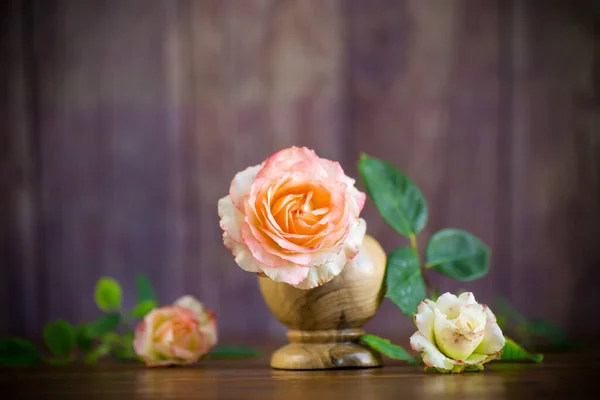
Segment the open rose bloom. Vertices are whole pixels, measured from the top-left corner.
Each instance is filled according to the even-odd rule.
[[[338,163],[318,157],[315,152],[306,148],[293,147],[278,152],[261,164],[247,168],[236,175],[231,184],[229,194],[218,201],[218,209],[225,247],[231,250],[237,264],[244,270],[264,275],[278,282],[284,282],[301,289],[314,288],[331,280],[341,272],[345,264],[358,253],[365,234],[366,222],[358,217],[365,203],[365,194],[355,188],[353,179],[347,177]]]
[[[436,302],[426,299],[419,305],[415,320],[418,331],[410,339],[411,347],[416,351],[422,352],[422,358],[427,367],[442,372],[458,373],[464,370],[483,370],[483,364],[495,359],[499,359],[505,344],[505,339],[493,313],[488,307],[477,303],[472,293],[464,293],[458,296],[445,292]]]
[[[145,316],[144,320],[140,322],[135,331],[134,348],[137,355],[143,358],[148,366],[162,366],[194,363],[203,355],[207,353],[217,343],[217,336],[216,319],[213,313],[205,308],[202,303],[190,296],[183,296],[172,305],[155,309]]]

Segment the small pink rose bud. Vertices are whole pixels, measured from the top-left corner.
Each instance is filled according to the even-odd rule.
[[[212,347],[216,344],[217,340],[216,318],[212,312],[208,310],[199,302],[191,296],[184,296],[171,306],[167,306],[156,309],[147,314],[143,321],[139,323],[135,331],[134,348],[137,355],[143,358],[148,366],[184,365],[194,363],[203,355],[209,352]]]

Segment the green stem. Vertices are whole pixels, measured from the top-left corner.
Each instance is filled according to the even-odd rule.
[[[411,247],[413,250],[417,255],[422,276],[426,287],[429,292],[433,292],[434,290],[433,286],[431,284],[428,280],[425,273],[426,271],[426,267],[424,263],[422,262],[421,257],[419,251],[417,240],[415,234],[410,234],[409,238],[411,243]]]

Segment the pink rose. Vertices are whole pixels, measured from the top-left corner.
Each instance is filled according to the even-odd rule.
[[[137,355],[143,358],[148,366],[159,366],[194,363],[203,355],[207,353],[217,342],[216,318],[212,312],[204,308],[203,304],[190,296],[185,296],[177,300],[174,305],[155,309],[145,316],[144,320],[139,323],[135,331],[134,348]]]
[[[311,149],[292,147],[276,153],[260,165],[250,167],[236,174],[231,184],[229,194],[218,201],[218,209],[225,247],[231,250],[237,264],[246,271],[264,274],[275,281],[287,283],[301,289],[310,289],[328,282],[340,273],[346,263],[358,253],[365,234],[366,224],[359,216],[365,202],[365,194],[355,189],[354,180],[345,175],[340,165],[336,162],[320,158]]]

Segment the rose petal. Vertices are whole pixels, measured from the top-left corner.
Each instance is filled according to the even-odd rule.
[[[294,286],[300,289],[310,289],[321,285],[330,281],[342,272],[344,267],[350,262],[357,264],[355,267],[362,268],[362,266],[372,262],[367,252],[363,250],[363,243],[366,230],[366,222],[360,218],[355,224],[354,228],[350,231],[344,244],[344,249],[337,255],[335,259],[329,262],[310,268],[310,272],[305,280]]]
[[[291,285],[296,285],[298,284],[307,278],[309,272],[309,268],[303,267],[298,266],[290,263],[281,267],[268,267],[266,266],[262,267],[263,272],[271,279],[277,282],[283,282],[287,283]]]
[[[332,280],[334,278],[342,271],[346,263],[346,257],[345,252],[341,251],[334,260],[321,265],[315,266],[308,269],[308,273],[306,279],[296,284],[293,284],[294,287],[305,290],[317,287]]]
[[[410,344],[413,350],[421,352],[423,361],[428,367],[437,368],[446,371],[451,371],[453,368],[455,363],[438,350],[434,344],[419,332],[417,332],[410,337]]]
[[[483,332],[477,337],[471,339],[460,334],[460,333],[455,324],[451,321],[436,307],[435,312],[434,329],[435,341],[441,352],[443,352],[446,356],[455,360],[463,360],[470,356],[483,339]]]
[[[206,351],[210,350],[214,346],[217,344],[218,340],[217,322],[216,317],[211,311],[207,311],[205,315],[206,322],[201,324],[200,330],[203,336],[203,339],[205,342]]]
[[[238,243],[242,243],[241,231],[241,227],[244,221],[244,214],[238,210],[233,203],[229,195],[222,198],[218,201],[218,214],[220,218],[220,226],[229,236],[232,240]]]
[[[506,342],[502,331],[496,321],[495,317],[489,308],[485,307],[487,315],[487,321],[485,327],[483,340],[481,342],[475,350],[476,353],[480,353],[490,355],[497,353],[503,348]]]
[[[339,162],[332,161],[327,159],[319,158],[318,161],[319,164],[326,174],[328,178],[333,181],[341,181],[345,183],[344,180],[345,175],[343,170]]]
[[[477,340],[482,335],[483,335],[486,323],[486,315],[482,305],[476,303],[474,304],[466,304],[461,306],[460,314],[457,318],[453,320],[454,325],[458,328],[458,333],[463,336],[464,336],[470,340]]]
[[[193,352],[177,346],[174,346],[171,348],[172,356],[178,358],[182,360],[193,362],[197,361],[202,354],[201,352]]]
[[[366,199],[366,194],[359,191],[356,187],[352,186],[348,186],[347,193],[347,201],[351,207],[351,211],[354,216],[358,216],[364,207]]]
[[[252,255],[248,247],[243,244],[237,243],[230,238],[227,232],[223,232],[223,241],[225,246],[232,251],[233,256],[235,261],[238,265],[242,269],[249,272],[253,272],[257,273],[262,272],[262,264],[257,261]]]
[[[268,176],[279,171],[286,170],[296,163],[308,159],[316,159],[318,158],[315,152],[305,147],[299,148],[295,146],[281,150],[270,157],[264,162],[264,166],[257,176],[258,177]]]
[[[146,326],[145,320],[142,320],[137,326],[135,332],[135,337],[133,343],[134,350],[138,355],[143,357],[149,353],[151,341],[150,342],[151,333],[150,336]]]
[[[428,340],[434,342],[434,332],[433,330],[435,318],[435,303],[428,299],[425,299],[418,307],[418,312],[415,316],[415,324],[419,332]]]
[[[464,292],[457,298],[464,304],[477,304],[477,303],[473,294],[474,293],[468,292]]]
[[[453,294],[447,292],[443,294],[437,299],[436,304],[437,309],[440,311],[450,319],[458,318],[463,301]]]
[[[244,208],[244,198],[249,195],[251,187],[255,180],[257,175],[263,166],[263,164],[247,167],[246,169],[236,174],[231,183],[229,193],[231,200],[235,206],[239,211],[243,212]]]
[[[354,224],[351,228],[344,242],[344,250],[346,254],[346,258],[349,260],[353,259],[359,252],[363,243],[366,232],[367,225],[365,219],[359,218]]]
[[[473,354],[468,357],[468,358],[464,360],[465,363],[473,365],[482,364],[487,360],[489,356],[485,354],[483,354],[473,353]]]
[[[286,261],[279,257],[268,251],[269,245],[267,242],[268,239],[261,234],[256,227],[245,222],[242,226],[242,238],[243,242],[251,252],[253,258],[257,260],[261,264],[270,267],[281,267],[286,264]]]
[[[191,310],[194,314],[198,321],[202,321],[205,317],[206,311],[204,305],[192,296],[188,295],[185,295],[176,300],[173,305],[182,307]]]
[[[174,360],[174,356],[172,347],[168,344],[164,343],[159,343],[155,342],[153,345],[154,352],[156,357],[154,358],[155,360],[160,359],[173,359],[174,362],[177,362],[179,360]]]

